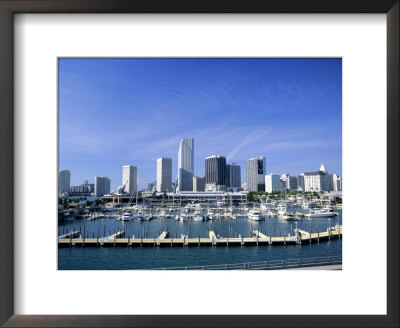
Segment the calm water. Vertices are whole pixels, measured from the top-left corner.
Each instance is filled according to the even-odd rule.
[[[199,247],[182,247],[167,248],[154,247],[88,248],[75,247],[69,248],[59,248],[58,255],[59,269],[68,270],[119,270],[190,266],[272,260],[342,255],[342,239],[304,245],[261,246]],[[324,218],[304,219],[300,221],[283,221],[276,218],[267,218],[263,221],[255,222],[239,216],[236,220],[222,218],[204,222],[186,221],[176,221],[172,219],[154,219],[150,221],[139,221],[135,220],[124,222],[109,218],[94,221],[78,220],[59,224],[59,232],[77,230],[85,231],[90,238],[98,235],[102,236],[111,234],[115,231],[125,229],[130,237],[146,235],[150,238],[157,237],[160,230],[169,229],[172,237],[188,234],[195,239],[200,233],[200,237],[207,237],[207,229],[215,229],[218,235],[223,236],[238,237],[240,233],[245,237],[249,237],[252,227],[273,236],[277,236],[291,233],[291,229],[295,228],[296,224],[302,229],[309,231],[326,231],[328,225],[342,224],[342,217],[341,210],[337,210],[339,216],[332,219]]]

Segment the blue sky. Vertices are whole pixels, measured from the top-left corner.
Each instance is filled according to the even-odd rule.
[[[171,157],[173,161],[173,181],[176,177],[179,142],[181,138],[193,137],[195,145],[195,175],[204,175],[204,158],[213,154],[226,156],[228,162],[241,164],[242,184],[245,180],[245,160],[257,156],[266,156],[267,173],[298,175],[303,172],[318,170],[321,163],[325,164],[330,173],[342,174],[342,68],[341,59],[275,59],[271,58],[247,59],[166,59],[80,59],[66,58],[59,60],[59,169],[71,169],[71,185],[79,185],[85,180],[94,181],[94,177],[103,175],[110,177],[112,190],[121,185],[123,165],[136,165],[138,169],[139,188],[147,188],[147,183],[156,180],[156,160],[160,157]]]

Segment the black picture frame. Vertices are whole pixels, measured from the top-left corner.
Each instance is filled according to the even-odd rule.
[[[399,17],[400,6],[399,0],[221,0],[88,0],[37,0],[0,0],[0,147],[1,151],[0,164],[0,324],[6,327],[151,327],[161,326],[186,327],[212,326],[241,327],[338,327],[399,327],[399,181],[399,151],[400,147],[399,120]],[[13,218],[14,198],[13,175],[14,135],[13,92],[13,16],[17,13],[385,13],[387,18],[387,214],[387,315],[370,315],[366,316],[352,315],[332,315],[282,316],[278,315],[236,316],[193,316],[183,315],[179,316],[103,315],[14,315],[13,278]]]

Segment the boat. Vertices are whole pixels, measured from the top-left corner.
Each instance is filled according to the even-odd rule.
[[[131,221],[133,217],[133,213],[131,212],[127,212],[123,213],[123,214],[121,218],[122,221]]]
[[[194,216],[193,220],[199,222],[203,221],[204,219],[202,215],[200,214],[198,214]]]
[[[249,211],[247,215],[249,219],[254,221],[258,221],[262,220],[261,211],[257,209],[253,209],[249,210]]]
[[[145,218],[144,212],[141,210],[138,211],[136,216],[139,221],[143,221]]]
[[[295,217],[293,213],[287,212],[286,213],[278,217],[283,220],[290,221],[295,220]]]
[[[325,217],[333,217],[338,215],[340,215],[331,208],[321,208],[323,209],[319,209],[311,210],[309,213],[305,214],[305,216],[310,218]]]
[[[180,222],[181,221],[185,221],[188,220],[188,217],[186,213],[181,213],[179,217]]]
[[[287,210],[286,204],[284,203],[279,203],[277,207],[277,212],[278,216],[282,216],[286,214]]]
[[[224,201],[222,200],[217,200],[217,203],[216,203],[218,207],[220,207],[224,205]]]

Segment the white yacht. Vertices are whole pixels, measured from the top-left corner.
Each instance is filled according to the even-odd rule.
[[[203,215],[199,214],[195,215],[194,214],[194,219],[192,220],[199,222],[203,221],[204,219],[203,220]]]
[[[137,216],[136,216],[139,221],[143,221],[145,217],[144,214],[145,213],[141,210],[140,209],[137,213]]]
[[[131,221],[133,218],[133,213],[131,212],[127,212],[123,213],[121,220],[124,221]]]
[[[307,214],[305,214],[305,216],[310,218],[325,217],[333,217],[338,215],[340,215],[331,208],[321,208],[323,209],[318,209],[312,210]]]
[[[261,211],[257,209],[253,209],[249,210],[249,211],[247,215],[249,219],[254,221],[258,221],[262,220]]]
[[[295,220],[294,214],[289,212],[286,212],[286,213],[278,217],[283,220],[290,221]]]
[[[183,213],[180,214],[179,219],[180,221],[184,221],[188,220],[188,218],[187,214],[183,212]]]
[[[277,207],[277,212],[279,217],[280,216],[285,215],[287,211],[287,208],[285,203],[279,203]]]

